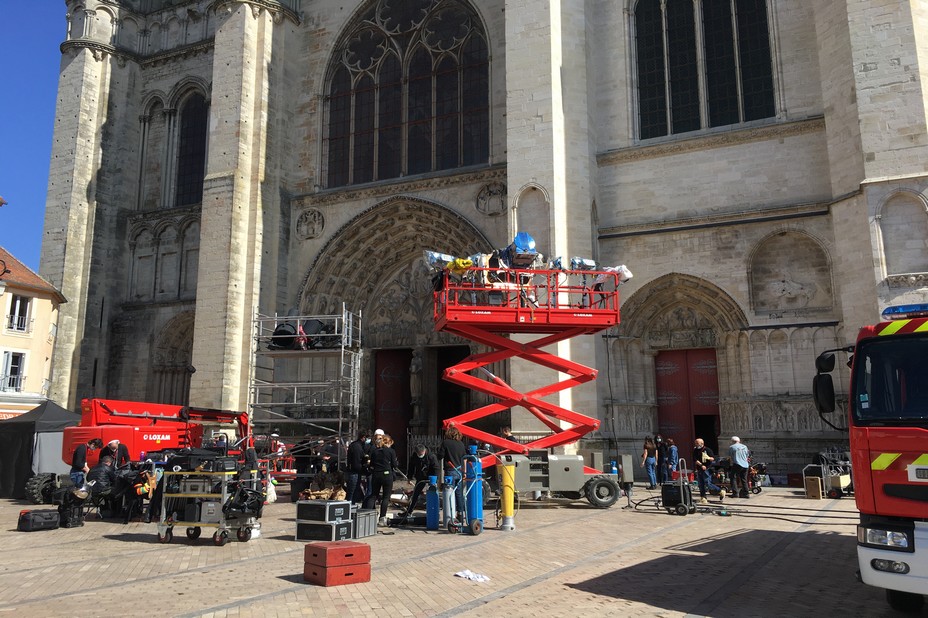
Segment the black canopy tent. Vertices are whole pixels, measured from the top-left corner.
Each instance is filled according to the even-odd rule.
[[[67,473],[71,467],[62,461],[61,453],[63,440],[63,431],[65,427],[77,425],[81,415],[68,411],[52,401],[47,400],[32,410],[13,418],[0,421],[0,498],[24,498],[26,481],[34,474],[39,472],[58,473]]]

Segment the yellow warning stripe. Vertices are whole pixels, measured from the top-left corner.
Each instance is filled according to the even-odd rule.
[[[871,469],[880,471],[885,470],[897,459],[901,456],[901,453],[882,453],[871,462]]]
[[[890,335],[894,334],[897,332],[910,322],[912,320],[900,320],[898,321],[889,322],[878,334],[879,336]]]
[[[917,458],[913,463],[912,465],[920,466],[924,465],[928,465],[928,454],[923,454]]]

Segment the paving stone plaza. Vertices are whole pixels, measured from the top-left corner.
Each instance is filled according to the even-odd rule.
[[[303,542],[294,541],[295,507],[284,493],[281,501],[265,506],[260,538],[216,547],[209,536],[189,542],[180,530],[171,544],[158,544],[155,524],[89,520],[80,528],[25,533],[15,531],[19,510],[31,507],[19,501],[0,500],[0,541],[5,559],[0,570],[0,616],[123,616],[134,614],[187,617],[254,616],[741,616],[892,616],[882,591],[855,582],[855,508],[853,500],[809,500],[796,488],[769,488],[748,500],[725,500],[731,517],[703,511],[689,516],[668,515],[640,488],[633,495],[637,508],[621,508],[627,500],[603,511],[582,503],[553,505],[525,502],[516,514],[516,531],[499,532],[495,513],[486,512],[486,529],[478,536],[397,528],[379,528],[377,535],[362,540],[371,545],[371,582],[329,588],[303,583]],[[454,576],[465,569],[490,578],[480,583]]]

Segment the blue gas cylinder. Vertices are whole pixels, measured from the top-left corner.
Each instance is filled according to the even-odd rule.
[[[612,460],[611,465],[611,472],[612,474],[616,475],[618,474],[617,463],[615,460]]]
[[[477,446],[469,446],[469,455],[465,457],[464,463],[465,471],[464,484],[466,514],[470,533],[476,535],[482,531],[483,519],[483,488],[482,483],[483,477],[481,460],[477,456]]]
[[[430,476],[428,486],[426,492],[426,528],[429,530],[438,530],[440,517],[440,502],[437,484],[438,480],[437,476]]]

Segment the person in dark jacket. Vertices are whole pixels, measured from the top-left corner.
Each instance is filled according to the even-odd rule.
[[[661,434],[656,434],[654,440],[657,451],[657,462],[656,472],[658,485],[662,484],[670,479],[669,468],[669,448]]]
[[[361,480],[366,474],[370,466],[370,450],[371,439],[369,430],[364,429],[359,432],[356,440],[349,444],[347,451],[346,490],[346,499],[354,503],[362,503],[365,497],[361,485]]]
[[[452,426],[445,431],[445,436],[439,448],[439,457],[443,462],[443,473],[445,477],[451,477],[455,490],[456,510],[459,516],[459,521],[463,521],[462,515],[465,509],[462,478],[463,468],[463,460],[466,453],[466,448],[463,442],[463,436],[457,428]]]
[[[374,449],[371,456],[371,492],[364,500],[363,509],[373,509],[379,495],[381,500],[380,509],[379,525],[386,525],[386,515],[392,490],[395,470],[399,468],[397,457],[392,445],[393,441],[388,434],[375,436],[374,443]]]
[[[694,471],[697,479],[700,495],[700,504],[707,504],[706,492],[718,493],[723,501],[725,494],[724,490],[712,483],[710,469],[715,462],[715,455],[711,449],[706,446],[703,439],[697,438],[694,445],[693,458]]]
[[[103,447],[102,439],[98,438],[93,438],[85,444],[81,444],[76,447],[72,456],[72,464],[70,472],[70,478],[75,487],[79,488],[83,486],[86,474],[91,470],[87,462],[87,457],[88,451],[92,452]]]
[[[411,497],[409,505],[403,517],[411,515],[415,508],[419,498],[427,486],[430,476],[440,477],[440,467],[437,457],[429,451],[427,447],[423,444],[418,444],[415,449],[415,454],[410,460],[407,472],[407,477],[412,480],[416,481]]]
[[[112,457],[108,455],[100,456],[99,463],[89,470],[87,477],[87,482],[92,483],[91,492],[92,501],[99,507],[102,518],[104,512],[112,512],[112,493],[117,481],[117,478],[114,467],[114,461]]]
[[[87,483],[93,482],[92,495],[98,495],[110,492],[116,483],[116,476],[114,468],[114,459],[108,455],[102,455],[98,464],[91,468],[87,475]]]
[[[105,447],[101,450],[100,457],[108,456],[112,458],[114,466],[118,468],[124,465],[130,461],[130,457],[128,447],[117,439],[114,439],[109,441]]]

